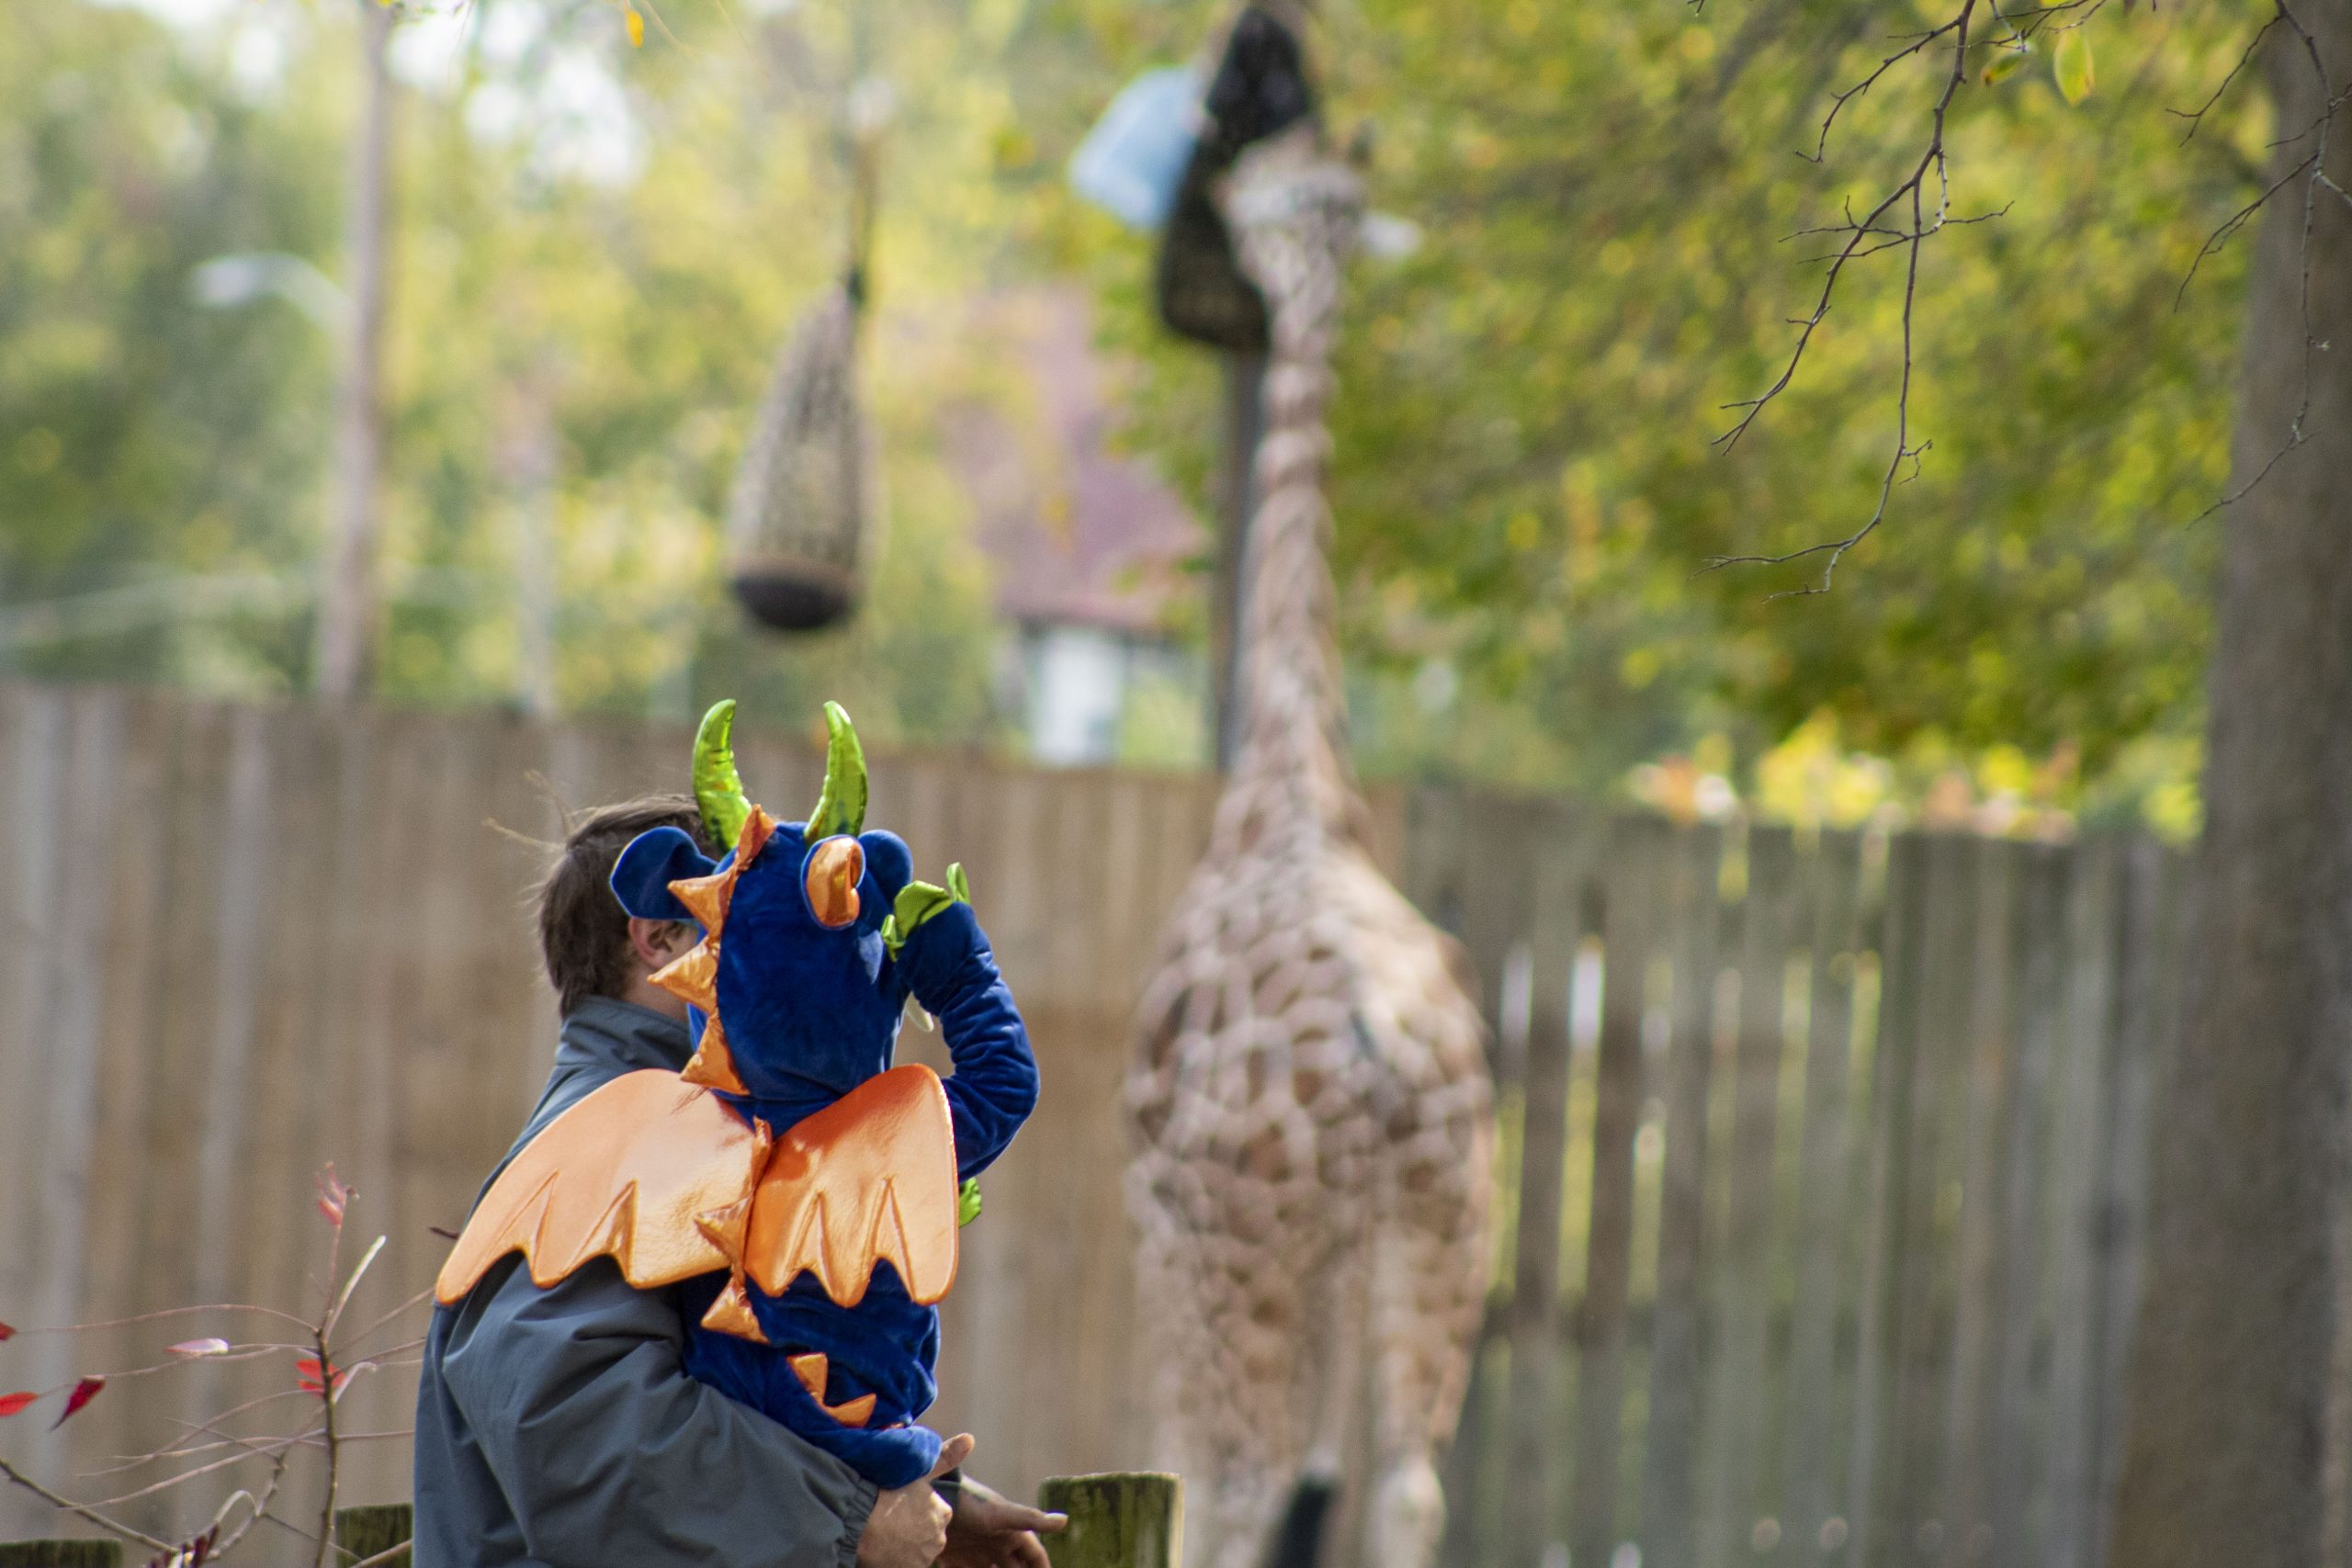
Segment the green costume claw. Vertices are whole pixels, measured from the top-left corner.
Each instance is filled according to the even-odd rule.
[[[811,845],[824,838],[845,834],[854,836],[862,830],[868,801],[868,780],[861,746],[848,714],[838,703],[827,701],[824,709],[829,733],[825,778],[820,798],[808,822],[805,840]]]
[[[693,789],[706,833],[718,852],[723,853],[736,845],[751,809],[731,750],[731,728],[737,703],[728,698],[712,705],[700,723],[694,745],[692,769]]]
[[[964,1179],[959,1190],[957,1224],[959,1228],[967,1225],[979,1216],[982,1207],[982,1200],[978,1182],[976,1178]]]
[[[909,935],[954,902],[970,903],[969,884],[959,862],[949,866],[944,887],[919,881],[910,881],[896,896],[892,913],[885,919],[882,932],[888,953],[895,959]]]

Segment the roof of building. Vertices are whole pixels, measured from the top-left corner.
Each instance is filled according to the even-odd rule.
[[[1177,597],[1190,591],[1188,565],[1207,545],[1200,519],[1147,462],[1115,452],[1117,370],[1095,349],[1091,305],[1080,289],[1059,286],[991,294],[974,313],[1010,372],[1005,397],[960,402],[947,416],[944,432],[949,461],[969,489],[978,541],[996,570],[999,613],[1025,623],[1082,624],[1135,636],[1165,629]]]

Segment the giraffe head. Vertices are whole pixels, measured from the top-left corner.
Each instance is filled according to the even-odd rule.
[[[696,736],[694,774],[696,797],[711,842],[733,846],[715,863],[681,829],[662,827],[641,835],[624,849],[612,875],[614,891],[631,916],[699,923],[702,943],[650,978],[688,1003],[697,1050],[684,1076],[715,1089],[768,1100],[843,1094],[889,1066],[907,992],[893,961],[906,894],[916,889],[908,846],[893,833],[863,830],[868,789],[862,750],[846,713],[835,703],[825,705],[830,737],[824,787],[808,821],[778,823],[745,795],[731,751],[732,700],[713,707]]]

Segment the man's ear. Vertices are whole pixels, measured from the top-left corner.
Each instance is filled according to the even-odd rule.
[[[632,953],[650,972],[665,966],[688,951],[697,942],[696,928],[690,922],[679,922],[632,916],[628,922],[628,936]]]
[[[621,852],[609,881],[615,895],[630,916],[652,922],[693,922],[694,915],[668,890],[670,882],[708,875],[717,864],[703,854],[689,835],[675,827],[661,827],[639,835]]]

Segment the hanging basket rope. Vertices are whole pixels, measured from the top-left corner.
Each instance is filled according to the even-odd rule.
[[[860,3],[853,8],[854,83],[843,107],[840,147],[848,186],[847,264],[842,282],[805,310],[780,352],[735,480],[729,511],[729,568],[733,591],[751,616],[777,630],[805,632],[831,626],[852,615],[860,604],[876,512],[878,490],[858,383],[857,340],[868,293],[883,131],[893,111],[888,84],[872,74],[871,5]]]

